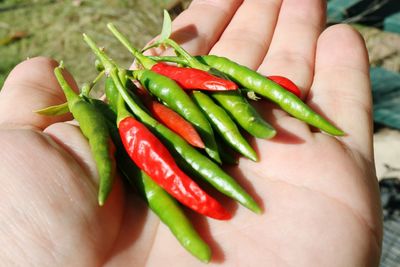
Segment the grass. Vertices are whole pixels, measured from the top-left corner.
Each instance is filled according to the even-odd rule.
[[[174,1],[164,0],[133,1],[115,0],[60,1],[38,0],[0,0],[0,40],[19,32],[25,32],[27,36],[18,40],[0,46],[0,89],[5,78],[13,67],[21,61],[29,57],[42,56],[52,57],[57,60],[63,60],[66,66],[77,80],[79,84],[90,80],[95,76],[94,63],[94,57],[82,39],[82,33],[86,32],[90,36],[101,46],[105,47],[110,56],[123,66],[128,66],[132,61],[132,57],[119,43],[106,28],[106,22],[113,22],[121,31],[129,36],[131,41],[136,47],[140,48],[161,30],[162,18],[162,10],[168,7]],[[187,5],[189,1],[184,1]]]

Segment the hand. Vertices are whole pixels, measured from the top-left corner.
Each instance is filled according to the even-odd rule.
[[[242,207],[230,207],[237,209],[231,221],[217,221],[189,213],[197,228],[212,248],[214,254],[212,263],[228,266],[378,266],[382,234],[378,188],[374,170],[372,139],[371,101],[366,50],[361,37],[348,26],[339,25],[324,29],[325,17],[325,1],[309,0],[265,1],[196,1],[174,21],[174,38],[193,54],[214,54],[225,56],[268,75],[280,75],[288,77],[300,86],[305,101],[346,132],[346,136],[338,138],[311,130],[307,125],[291,117],[265,101],[258,102],[257,107],[278,130],[278,135],[272,140],[255,140],[253,144],[257,149],[261,160],[257,163],[242,159],[238,166],[227,170],[256,197],[266,211],[261,215],[256,215]],[[0,257],[4,266],[146,266],[203,266],[182,248],[170,233],[135,195],[125,192],[118,178],[113,191],[105,206],[98,208],[96,171],[87,143],[77,127],[68,122],[69,116],[43,117],[31,111],[66,101],[52,73],[57,63],[45,58],[34,58],[18,65],[9,76],[0,95],[0,133],[1,213]],[[70,76],[69,82],[76,86]]]

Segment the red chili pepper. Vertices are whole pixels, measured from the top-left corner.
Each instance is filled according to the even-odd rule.
[[[127,152],[130,157],[136,164],[140,168],[171,195],[183,204],[189,207],[199,213],[217,219],[226,220],[231,218],[231,214],[227,211],[213,198],[205,192],[177,166],[172,156],[164,145],[141,123],[132,117],[128,116],[119,122],[119,131],[122,141]]]
[[[193,68],[180,67],[174,66],[160,62],[152,66],[151,70],[159,74],[169,77],[175,81],[184,89],[210,90],[215,91],[233,90],[237,90],[238,86],[234,82],[221,78],[215,76],[205,71]]]
[[[171,109],[164,105],[163,105],[156,101],[151,101],[147,105],[151,112],[154,117],[160,122],[183,138],[190,144],[196,147],[200,148],[204,148],[205,146],[201,138],[194,127],[187,121],[177,113]]]
[[[288,91],[294,94],[300,98],[301,96],[301,92],[300,90],[292,81],[285,77],[281,76],[267,76],[267,78],[275,82],[281,86]]]
[[[190,144],[195,147],[203,149],[206,147],[202,140],[200,136],[194,126],[186,120],[180,115],[168,107],[156,101],[154,101],[147,91],[142,89],[143,88],[138,88],[137,92],[151,113],[152,113],[153,117],[165,126],[173,131],[179,135],[184,139]]]

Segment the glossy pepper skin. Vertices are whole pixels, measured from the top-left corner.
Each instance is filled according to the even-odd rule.
[[[153,100],[148,102],[148,107],[154,117],[159,121],[186,140],[190,144],[195,147],[202,148],[206,148],[201,138],[192,124],[191,124],[183,118],[177,113],[164,105]]]
[[[133,55],[145,69],[149,69],[155,72],[170,78],[175,81],[184,89],[211,90],[234,90],[239,89],[237,85],[231,81],[212,75],[206,71],[193,68],[189,68],[174,66],[163,63],[159,63],[143,55],[142,53],[132,46],[126,36],[119,32],[113,24],[109,23],[107,26],[114,35]]]
[[[205,150],[209,156],[217,162],[221,163],[216,142],[214,136],[213,130],[208,120],[202,112],[187,94],[176,82],[169,78],[149,70],[137,70],[133,74],[147,90],[152,94],[158,98],[170,108],[177,112],[187,120],[193,124],[200,135],[205,145]]]
[[[207,72],[199,69],[182,67],[174,66],[164,63],[160,62],[153,65],[151,68],[152,71],[170,78],[175,81],[184,89],[190,89],[203,90],[218,91],[237,90],[238,86],[234,82],[227,80],[214,76]]]
[[[201,261],[207,263],[211,260],[211,249],[204,241],[193,226],[181,208],[179,203],[134,164],[127,154],[124,148],[115,123],[117,116],[112,107],[100,100],[95,99],[91,99],[91,103],[102,113],[107,120],[111,136],[117,150],[116,154],[117,166],[123,177],[136,187],[141,196],[147,203],[150,208],[170,230],[184,248]]]
[[[178,163],[183,162],[196,172],[196,174],[208,182],[220,192],[237,201],[244,206],[256,213],[261,213],[262,211],[260,207],[257,203],[238,183],[234,178],[229,175],[211,159],[201,153],[186,142],[185,140],[163,125],[159,123],[145,111],[141,105],[135,99],[138,97],[133,93],[129,93],[126,87],[124,79],[120,78],[119,71],[109,58],[96,45],[87,35],[84,35],[84,39],[96,55],[100,60],[114,82],[116,88],[130,109],[133,114],[155,134],[157,135],[170,150],[178,160]]]
[[[134,162],[128,162],[124,161],[121,165],[122,172],[127,178],[138,190],[140,194],[148,204],[150,208],[170,230],[182,246],[194,256],[203,262],[208,263],[211,258],[211,249],[204,241],[197,232],[177,202],[163,189],[154,182],[147,174],[142,171],[135,171],[136,166],[132,166]]]
[[[311,108],[295,95],[289,92],[276,83],[268,79],[259,73],[235,62],[227,58],[213,55],[209,55],[205,56],[195,57],[210,66],[217,69],[225,74],[241,86],[253,91],[258,94],[271,100],[280,106],[284,110],[296,118],[320,129],[332,135],[340,136],[345,134],[343,131],[335,127],[324,118],[311,109]]]
[[[218,165],[212,160],[198,151],[190,145],[182,138],[163,125],[159,123],[141,108],[137,102],[133,101],[126,102],[133,113],[162,140],[165,145],[166,145],[182,167],[189,166],[189,169],[209,183],[219,191],[229,197],[237,201],[245,207],[256,213],[262,213],[261,209],[257,203],[237,182],[234,178],[229,175]],[[120,92],[125,92],[126,97],[127,95],[126,89],[118,82],[117,87]],[[116,75],[113,76],[117,79]]]
[[[99,188],[98,199],[99,205],[103,205],[105,202],[112,188],[114,178],[115,162],[113,157],[114,155],[115,148],[111,140],[106,120],[102,114],[95,107],[78,96],[70,87],[63,77],[61,70],[62,68],[59,67],[54,70],[56,77],[60,84],[66,96],[68,102],[68,106],[75,119],[79,122],[79,126],[84,136],[88,139],[91,151],[96,164],[99,176]]]
[[[246,157],[254,161],[258,161],[258,156],[254,150],[247,141],[241,134],[235,123],[222,107],[216,104],[209,96],[202,92],[198,91],[193,91],[192,96],[195,101],[204,112],[216,130],[226,141],[231,147]]]
[[[179,114],[173,110],[155,100],[147,91],[139,88],[136,88],[135,92],[145,104],[146,107],[154,118],[161,123],[186,140],[190,144],[195,147],[203,149],[206,148],[200,136],[196,130],[193,125],[186,120]]]
[[[136,116],[159,137],[170,150],[181,165],[182,166],[190,166],[189,168],[199,176],[208,182],[222,193],[237,201],[244,206],[256,213],[262,213],[261,209],[257,203],[237,182],[234,178],[229,175],[218,165],[212,160],[198,151],[190,145],[182,138],[163,125],[159,123],[146,112],[142,108],[138,101],[129,98],[137,98],[134,93],[129,94],[124,86],[123,87],[124,82],[120,81],[116,70],[112,70],[110,72],[117,89],[121,95],[125,95],[124,99],[132,112]]]
[[[276,75],[271,75],[273,76],[267,76],[267,78],[275,82],[281,86],[288,91],[294,94],[298,97],[300,98],[301,96],[301,92],[299,88],[289,79],[285,77]]]
[[[211,95],[228,113],[241,127],[253,136],[259,138],[271,138],[276,135],[276,131],[269,123],[265,121],[262,117],[256,110],[239,91],[231,91],[229,92],[213,92]]]
[[[219,203],[205,192],[177,166],[172,156],[160,141],[141,123],[132,117],[126,117],[119,122],[118,126],[121,139],[128,154],[135,164],[176,199],[180,202],[199,213],[220,220],[226,220],[232,217]]]

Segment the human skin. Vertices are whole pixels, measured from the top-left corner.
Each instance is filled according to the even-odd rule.
[[[226,169],[255,196],[264,209],[263,215],[257,215],[225,198],[220,199],[235,215],[230,221],[217,221],[186,211],[213,251],[211,266],[378,266],[381,246],[382,228],[378,186],[374,168],[372,134],[371,101],[367,54],[362,37],[347,25],[336,25],[325,29],[325,1],[311,0],[267,0],[263,1],[213,0],[196,0],[174,22],[174,38],[193,54],[215,54],[227,57],[267,75],[280,75],[288,77],[300,87],[305,101],[346,132],[344,137],[333,137],[320,132],[289,116],[267,101],[258,101],[255,105],[279,132],[272,140],[253,139],[252,143],[259,153],[260,161],[256,163],[242,158],[237,166]],[[0,261],[6,266],[204,266],[182,248],[168,230],[135,194],[123,188],[119,178],[105,206],[98,207],[96,169],[87,142],[74,123],[69,123],[70,115],[46,117],[35,114],[35,110],[66,101],[52,72],[57,63],[50,59],[40,57],[23,61],[11,72],[0,94],[0,194],[2,198],[0,205]],[[76,87],[71,76],[66,73],[72,86]]]

